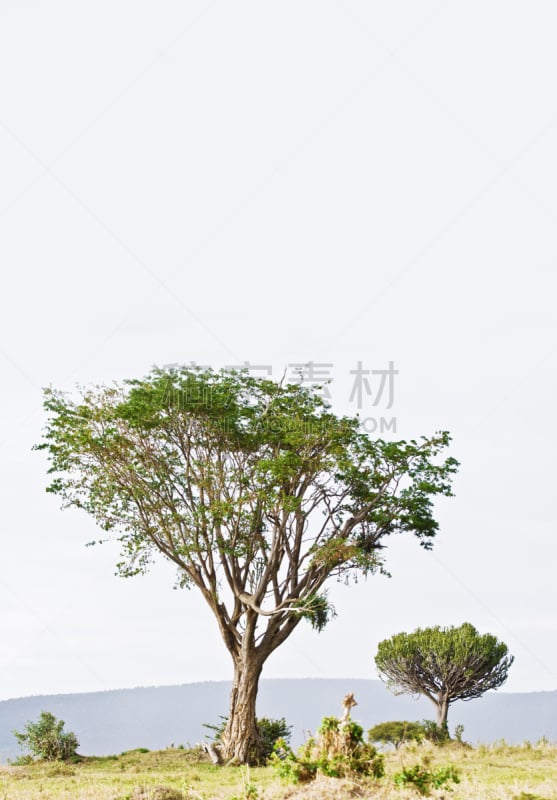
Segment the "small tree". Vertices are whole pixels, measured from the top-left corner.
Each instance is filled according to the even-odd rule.
[[[387,721],[376,725],[368,731],[368,738],[370,742],[378,742],[384,744],[392,744],[397,750],[405,741],[418,741],[425,738],[424,729],[422,724],[418,722],[400,721]]]
[[[64,732],[63,729],[65,724],[63,720],[59,720],[50,712],[42,711],[37,722],[28,722],[25,726],[25,733],[13,732],[21,747],[27,748],[35,758],[48,761],[66,760],[75,756],[79,743],[76,736],[73,732]]]
[[[387,640],[380,642],[375,660],[380,676],[396,694],[423,694],[435,705],[437,713],[437,727],[446,730],[449,705],[457,700],[469,700],[479,697],[491,689],[496,689],[504,683],[513,660],[506,645],[491,634],[480,635],[471,623],[465,623],[459,627],[435,627],[416,630],[412,633],[400,633]]]

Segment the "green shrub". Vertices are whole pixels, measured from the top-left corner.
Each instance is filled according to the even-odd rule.
[[[312,763],[297,756],[293,751],[287,742],[283,739],[279,739],[275,743],[274,749],[269,762],[274,766],[279,777],[289,780],[295,783],[303,783],[311,780],[316,776],[317,770],[317,764]]]
[[[276,742],[274,753],[271,760],[280,776],[298,783],[312,780],[318,773],[337,778],[358,775],[379,778],[384,774],[384,758],[372,745],[363,742],[363,727],[354,721],[342,722],[337,717],[324,717],[316,738],[309,739],[295,754],[285,741]]]
[[[15,766],[26,766],[30,765],[34,763],[34,759],[30,754],[25,754],[13,759],[7,759],[8,763]]]
[[[279,739],[289,743],[291,736],[292,726],[288,725],[284,717],[279,719],[273,719],[264,717],[256,720],[260,739],[258,760],[261,764],[265,764],[269,759],[273,752],[275,744]],[[214,732],[210,738],[217,746],[221,743],[229,717],[220,715],[220,723],[214,724],[204,723],[204,727],[208,728]]]
[[[424,738],[429,741],[435,744],[443,744],[449,741],[450,737],[447,725],[439,726],[434,722],[430,720],[423,720],[421,724],[423,731]]]
[[[405,741],[419,741],[425,738],[425,732],[422,724],[418,722],[400,721],[388,721],[376,725],[368,731],[368,740],[373,743],[378,742],[382,744],[392,744],[397,750]]]
[[[261,759],[264,763],[267,762],[273,752],[274,745],[280,739],[289,742],[291,737],[292,726],[287,725],[285,718],[277,719],[271,719],[265,717],[257,720],[257,724],[261,740]]]
[[[373,742],[379,742],[383,744],[393,744],[397,750],[403,742],[416,741],[426,740],[438,745],[445,744],[451,740],[447,726],[439,726],[431,720],[424,720],[420,722],[398,721],[390,721],[378,724],[368,731],[368,741]],[[455,728],[455,736],[457,741],[462,742],[462,735],[464,728],[460,725]]]
[[[431,770],[424,764],[416,764],[412,767],[405,768],[400,772],[395,774],[393,778],[396,785],[401,787],[410,786],[414,787],[423,796],[430,795],[433,789],[445,788],[450,789],[449,783],[460,783],[460,777],[455,767],[451,765],[439,768],[435,771]]]
[[[76,735],[72,732],[63,732],[64,721],[56,719],[52,712],[42,711],[38,721],[34,723],[28,722],[25,726],[25,733],[13,732],[21,747],[27,748],[35,758],[46,761],[67,760],[77,757],[76,751],[79,744]]]

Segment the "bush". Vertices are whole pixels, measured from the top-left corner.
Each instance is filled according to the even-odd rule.
[[[66,760],[76,757],[76,751],[79,744],[76,735],[72,732],[63,732],[64,721],[56,719],[52,712],[42,711],[38,721],[34,723],[28,722],[25,726],[25,733],[13,732],[21,747],[27,748],[34,757],[44,761]]]
[[[368,740],[371,742],[378,742],[384,744],[392,744],[397,750],[405,741],[419,741],[425,738],[425,731],[423,726],[420,722],[398,721],[388,721],[376,725],[368,731]]]
[[[363,728],[357,723],[352,721],[342,722],[336,717],[325,717],[322,721],[317,737],[309,739],[295,754],[286,742],[279,740],[275,746],[275,751],[271,760],[274,764],[280,776],[296,782],[306,782],[312,780],[319,773],[335,778],[350,777],[355,775],[379,778],[384,774],[384,759],[371,744],[366,744],[363,740]]]
[[[32,756],[28,754],[24,754],[14,759],[7,759],[8,764],[16,766],[27,766],[33,764],[34,760]]]
[[[295,783],[304,783],[315,778],[317,771],[317,765],[303,758],[302,753],[302,748],[300,748],[298,757],[285,740],[279,739],[275,744],[273,752],[270,759],[270,763],[274,766],[279,777],[284,778]]]
[[[425,739],[435,744],[443,744],[449,741],[450,739],[449,731],[447,725],[439,726],[434,722],[430,720],[423,720],[421,724],[423,731],[423,735]]]
[[[396,785],[403,787],[410,785],[416,789],[418,793],[424,796],[430,795],[432,789],[449,788],[449,782],[460,783],[460,778],[456,768],[452,765],[439,768],[434,771],[429,769],[427,765],[423,764],[415,764],[413,767],[405,768],[400,772],[395,774],[393,778]]]
[[[261,759],[265,764],[272,755],[275,744],[279,739],[289,743],[291,736],[292,726],[287,725],[285,718],[277,719],[271,719],[265,717],[257,720],[257,724],[261,739],[261,748],[260,755]]]
[[[405,741],[420,741],[425,740],[437,745],[445,744],[451,740],[447,726],[439,726],[431,720],[423,720],[422,722],[392,721],[381,723],[368,730],[368,741],[373,742],[379,742],[383,744],[393,744],[397,750]],[[455,727],[455,740],[464,745],[462,738],[464,728],[461,724]]]

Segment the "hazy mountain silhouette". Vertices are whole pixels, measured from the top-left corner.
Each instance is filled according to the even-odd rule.
[[[66,721],[65,729],[76,733],[80,742],[79,751],[84,754],[106,755],[140,747],[161,749],[170,745],[194,744],[206,738],[210,732],[202,724],[219,722],[219,716],[227,713],[230,681],[115,690],[90,693],[34,696],[0,701],[0,760],[4,762],[20,754],[13,730],[22,730],[26,722],[36,720],[43,709]],[[417,720],[434,718],[434,706],[424,699],[415,700],[407,696],[393,696],[379,680],[348,679],[273,679],[261,681],[257,715],[275,718],[284,717],[293,727],[293,743],[300,744],[307,730],[314,731],[323,716],[340,714],[342,697],[349,691],[354,692],[358,703],[351,715],[367,729],[380,721],[399,719]],[[557,691],[519,694],[492,692],[477,700],[453,705],[449,713],[449,727],[464,724],[464,738],[471,743],[492,741],[503,738],[510,742],[535,741],[543,736],[557,741]]]

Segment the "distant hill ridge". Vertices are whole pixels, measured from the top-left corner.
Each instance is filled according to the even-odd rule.
[[[22,730],[25,723],[38,717],[41,710],[47,710],[66,722],[66,729],[76,733],[80,742],[79,752],[88,755],[108,755],[139,747],[161,749],[173,744],[194,744],[206,738],[208,733],[202,724],[218,722],[219,716],[227,713],[230,681],[219,681],[74,694],[44,695],[0,701],[0,762],[16,757],[20,752],[12,730]],[[284,717],[293,727],[293,743],[300,744],[308,730],[314,731],[323,716],[340,714],[342,697],[348,692],[354,692],[358,703],[352,714],[366,729],[381,721],[397,719],[419,720],[434,717],[433,705],[423,698],[416,700],[407,696],[394,696],[378,680],[305,678],[301,679],[265,679],[261,681],[258,703],[258,715],[274,718]],[[510,742],[535,741],[543,736],[557,742],[557,691],[519,694],[492,692],[477,700],[453,705],[449,714],[449,725],[452,731],[456,724],[464,724],[464,738],[473,743],[481,741],[487,743],[503,738]]]

